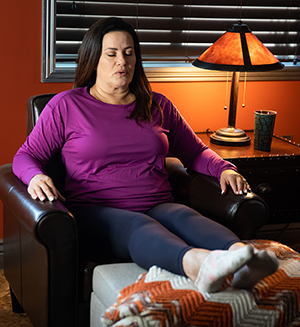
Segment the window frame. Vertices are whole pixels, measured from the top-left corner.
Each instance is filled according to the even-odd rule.
[[[42,82],[47,83],[71,83],[74,81],[75,73],[75,68],[61,68],[56,66],[55,53],[55,40],[56,0],[43,0],[42,39]],[[227,72],[200,69],[195,67],[191,64],[190,67],[145,67],[146,74],[150,82],[187,82],[210,81],[225,81],[229,78]],[[258,72],[247,72],[247,81],[269,81],[300,80],[300,65],[298,62],[297,66],[287,66],[286,64],[284,69],[276,71]],[[244,75],[242,72],[241,76],[241,80],[243,80]]]

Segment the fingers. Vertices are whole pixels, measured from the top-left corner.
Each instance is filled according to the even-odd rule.
[[[28,187],[28,191],[32,198],[36,200],[38,199],[41,201],[45,201],[47,198],[49,201],[53,201],[56,199],[55,192],[53,189],[54,186],[52,180],[47,176],[40,174],[38,174],[32,178]]]
[[[231,184],[230,184],[235,194],[240,195],[245,194],[251,191],[251,189],[248,183],[244,177],[242,175],[238,174],[234,176],[234,177]]]
[[[228,185],[230,185],[232,189],[235,194],[240,195],[245,194],[251,191],[250,185],[248,183],[244,177],[238,173],[232,170],[226,170],[222,172],[220,180],[220,184],[222,192],[220,193],[224,194],[226,193]]]
[[[221,189],[221,193],[222,195],[226,193],[227,191],[227,184],[225,180],[226,179],[222,179],[221,177],[220,183]]]
[[[242,179],[243,183],[242,189],[244,193],[246,193],[251,192],[251,188],[246,179],[244,178]]]
[[[47,200],[51,201],[51,202],[58,199],[62,201],[65,201],[65,199],[59,192],[56,188],[51,178],[48,176],[41,174],[36,174],[31,180],[28,187],[28,192],[34,200],[40,199],[38,200],[43,201]]]

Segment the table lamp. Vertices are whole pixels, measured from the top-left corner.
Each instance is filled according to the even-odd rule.
[[[248,26],[240,21],[236,24],[233,24],[223,35],[197,58],[192,64],[197,67],[205,69],[223,71],[232,71],[231,89],[229,107],[228,127],[221,128],[211,135],[211,142],[215,144],[230,146],[242,146],[250,144],[250,139],[243,130],[236,128],[236,118],[238,91],[240,72],[267,71],[282,69],[284,66],[258,39],[251,31]]]

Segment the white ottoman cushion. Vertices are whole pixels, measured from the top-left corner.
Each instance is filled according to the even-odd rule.
[[[91,297],[91,327],[98,327],[103,326],[101,323],[101,314],[115,302],[121,290],[125,287],[131,284],[136,282],[139,276],[140,275],[148,271],[140,267],[134,263],[119,263],[115,264],[100,265],[95,268],[93,274],[93,291]]]

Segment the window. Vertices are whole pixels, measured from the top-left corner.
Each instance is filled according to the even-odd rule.
[[[241,0],[182,0],[135,0],[99,1],[43,0],[43,74],[42,78],[44,82],[72,82],[75,74],[77,51],[85,32],[98,19],[111,16],[118,16],[129,22],[136,30],[140,39],[146,73],[150,81],[209,80],[221,80],[226,79],[226,72],[221,72],[201,70],[192,66],[191,62],[222,35],[233,24],[241,19],[275,56],[286,65],[285,70],[260,73],[248,73],[248,79],[272,79],[279,80],[300,78],[300,48],[299,43],[300,7],[300,0],[273,0],[271,5],[269,0],[244,0],[241,7]]]

